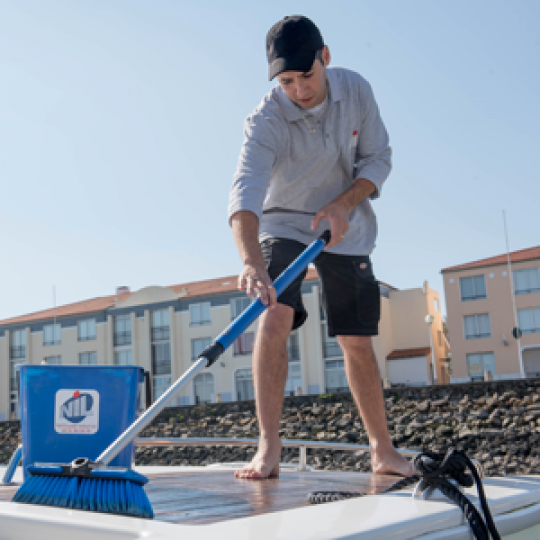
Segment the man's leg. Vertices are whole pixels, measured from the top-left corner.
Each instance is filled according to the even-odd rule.
[[[336,336],[344,352],[346,372],[350,388],[368,434],[371,450],[371,457],[372,469],[375,474],[397,474],[405,476],[413,475],[413,465],[396,451],[389,436],[380,376],[370,336]]]
[[[260,432],[259,449],[250,464],[234,473],[237,478],[266,478],[278,476],[281,451],[281,443],[278,432],[288,368],[287,339],[293,324],[294,310],[290,307],[282,304],[278,305],[264,312],[260,319],[253,355],[254,377],[256,408]]]

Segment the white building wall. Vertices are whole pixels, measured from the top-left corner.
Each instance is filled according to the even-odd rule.
[[[428,330],[423,319],[426,303],[422,288],[406,291],[392,291],[389,299],[381,296],[381,319],[379,334],[373,341],[381,378],[388,378],[386,357],[394,348],[419,347],[426,346]],[[106,322],[96,324],[96,340],[79,342],[77,325],[61,329],[61,345],[44,346],[42,330],[31,333],[27,327],[27,362],[40,363],[46,357],[60,355],[63,364],[78,364],[80,352],[96,352],[99,364],[114,364],[114,323],[115,309],[111,308]],[[309,317],[298,333],[300,356],[302,390],[304,394],[325,392],[325,363],[323,349],[323,332],[327,331],[320,318],[320,290],[318,284],[312,284],[311,290],[303,298]],[[174,382],[191,367],[191,339],[205,337],[214,340],[231,322],[231,305],[227,304],[211,308],[211,323],[203,325],[191,325],[189,310],[177,311],[171,306],[165,306],[169,311],[171,358],[171,377]],[[169,289],[152,287],[133,293],[129,304],[117,306],[131,309],[132,362],[147,371],[152,372],[151,349],[151,310],[145,307],[153,304],[152,309],[160,306],[155,300],[172,303],[178,296]],[[223,400],[236,399],[235,374],[237,369],[252,368],[252,354],[234,356],[234,349],[232,345],[208,371],[213,374],[214,386],[213,395],[221,394]],[[9,330],[0,340],[0,418],[9,416],[10,399],[9,384]],[[175,404],[185,404],[194,403],[194,388],[192,383],[181,390]],[[191,299],[191,303],[208,302],[208,297]],[[247,331],[257,332],[256,320]],[[79,319],[93,318],[92,314],[84,314]],[[144,308],[144,316],[136,316],[135,309],[140,313]],[[69,322],[73,324],[75,317],[71,317]]]

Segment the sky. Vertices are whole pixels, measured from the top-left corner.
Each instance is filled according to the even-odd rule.
[[[304,14],[317,23],[332,54],[332,64],[356,70],[371,83],[393,147],[393,170],[374,206],[378,221],[378,241],[372,257],[377,278],[400,289],[421,287],[425,279],[444,298],[440,269],[506,252],[503,217],[505,209],[511,251],[540,245],[539,209],[540,187],[538,168],[540,112],[540,70],[538,65],[540,4],[537,0],[372,0],[296,1],[72,0],[0,0],[0,320],[53,307],[53,286],[56,306],[112,294],[120,284],[135,290],[152,285],[170,285],[237,274],[242,269],[227,220],[228,195],[243,138],[243,120],[274,85],[268,81],[264,39],[269,28],[285,15]]]

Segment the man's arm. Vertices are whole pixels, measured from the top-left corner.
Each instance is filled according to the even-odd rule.
[[[253,212],[246,210],[242,210],[235,213],[230,220],[234,239],[243,265],[243,269],[238,278],[238,290],[245,290],[249,296],[256,294],[260,297],[263,305],[275,306],[277,302],[277,296],[267,272],[258,240],[259,224],[258,217]]]
[[[323,218],[330,223],[331,235],[331,239],[325,249],[328,249],[342,241],[349,228],[349,216],[353,209],[365,199],[378,189],[371,181],[364,178],[357,178],[353,185],[317,212],[312,221],[311,228],[315,230]]]
[[[365,82],[360,88],[359,100],[365,106],[363,122],[358,137],[356,160],[355,165],[356,169],[355,174],[355,179],[369,179],[376,189],[368,196],[372,199],[379,198],[382,186],[389,175],[392,167],[391,161],[392,151],[390,147],[388,134],[381,117],[371,86]]]
[[[276,295],[266,269],[258,240],[259,226],[259,217],[262,212],[263,202],[267,192],[273,167],[282,144],[281,123],[276,115],[258,108],[244,123],[244,140],[229,200],[229,221],[243,267],[238,279],[238,289],[245,290],[250,297],[254,294],[260,296],[262,303],[271,307],[277,304]]]

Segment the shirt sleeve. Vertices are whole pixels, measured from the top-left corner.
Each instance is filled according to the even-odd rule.
[[[264,202],[268,188],[273,167],[279,154],[280,132],[279,121],[265,114],[261,111],[257,111],[244,121],[244,139],[238,162],[237,167],[229,197],[228,213],[229,225],[233,215],[242,210],[248,210],[252,212],[260,219]]]
[[[370,85],[366,83],[361,93],[361,99],[364,104],[364,117],[362,125],[359,131],[355,164],[355,179],[366,178],[376,186],[376,190],[370,195],[371,200],[379,197],[384,182],[390,173],[392,167],[391,160],[392,151],[389,145],[389,137],[380,115],[379,110]]]

